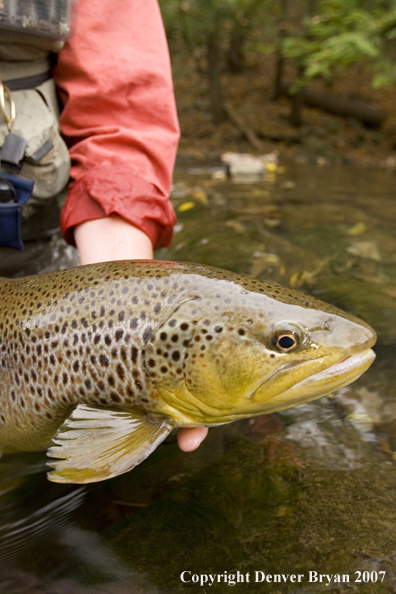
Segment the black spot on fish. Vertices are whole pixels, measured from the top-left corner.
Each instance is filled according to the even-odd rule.
[[[107,356],[103,354],[101,354],[99,358],[100,364],[105,367],[108,367],[109,365],[109,360]]]
[[[116,368],[116,371],[118,376],[122,381],[125,377],[125,371],[122,365],[120,364],[118,364]]]
[[[120,397],[117,393],[113,392],[111,392],[110,396],[112,401],[116,403],[120,403],[121,402],[121,398]]]
[[[131,350],[132,362],[135,363],[137,362],[138,356],[138,351],[137,347],[133,346]]]
[[[115,337],[116,341],[122,340],[120,339],[123,337],[124,331],[122,329],[118,329],[117,331],[116,329]]]

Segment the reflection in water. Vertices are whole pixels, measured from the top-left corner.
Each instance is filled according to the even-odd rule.
[[[396,208],[393,177],[383,172],[292,165],[283,173],[252,185],[224,181],[210,170],[181,167],[176,171],[173,201],[180,214],[173,247],[159,252],[161,258],[202,262],[301,288],[366,319],[378,330],[377,362],[359,381],[328,398],[279,413],[213,429],[200,449],[188,455],[179,452],[173,436],[140,466],[124,476],[85,488],[50,484],[45,477],[45,453],[3,456],[0,463],[0,593],[119,594],[184,592],[187,586],[180,581],[180,572],[223,574],[229,572],[301,573],[307,576],[309,571],[350,576],[348,585],[309,583],[307,579],[301,584],[239,583],[234,588],[240,593],[254,592],[285,593],[319,592],[371,594],[396,591],[396,477],[394,461],[396,449],[396,406],[394,382],[396,331]],[[76,254],[54,232],[50,238],[28,243],[26,254],[0,253],[0,275],[18,276],[77,264]],[[386,572],[385,582],[355,584],[356,571]],[[223,583],[212,586],[218,592],[228,592],[230,587]]]

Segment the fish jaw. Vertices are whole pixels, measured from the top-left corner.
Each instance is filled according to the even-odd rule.
[[[258,388],[252,396],[252,399],[260,403],[261,412],[269,413],[292,407],[315,399],[330,393],[352,383],[362,375],[372,364],[376,356],[373,350],[370,348],[360,352],[349,355],[343,358],[324,369],[304,379],[282,393],[269,398],[265,402],[265,394],[266,390],[265,383]]]

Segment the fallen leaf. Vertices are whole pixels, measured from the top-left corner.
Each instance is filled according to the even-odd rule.
[[[360,235],[366,232],[367,230],[366,224],[362,222],[358,222],[358,223],[351,227],[347,230],[348,235],[355,236]]]
[[[178,208],[179,213],[180,212],[184,212],[189,210],[195,207],[195,203],[191,201],[181,204]]]

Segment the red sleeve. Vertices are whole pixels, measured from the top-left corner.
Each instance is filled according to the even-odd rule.
[[[169,200],[169,194],[179,134],[167,45],[157,0],[79,0],[77,28],[75,35],[60,52],[55,70],[55,77],[64,105],[60,121],[62,131],[70,149],[72,183],[61,217],[61,229],[69,243],[74,243],[73,227],[79,223],[116,213],[129,221],[148,235],[156,247],[170,244],[175,215]]]

